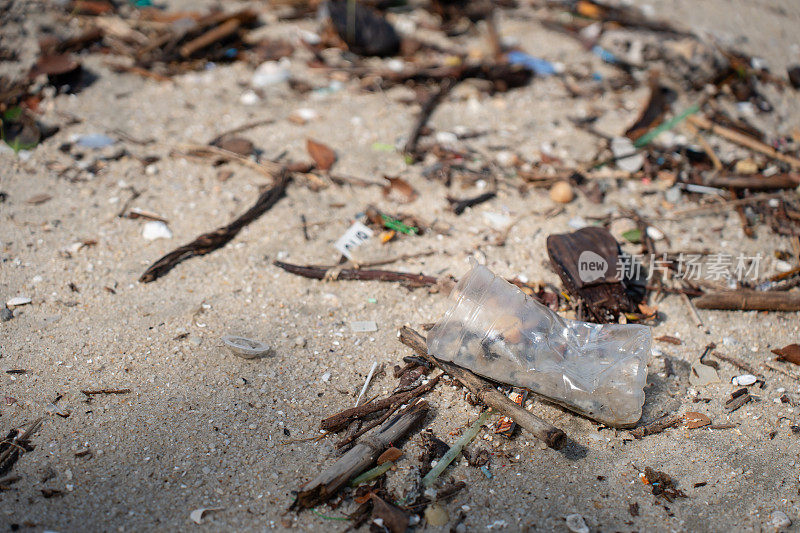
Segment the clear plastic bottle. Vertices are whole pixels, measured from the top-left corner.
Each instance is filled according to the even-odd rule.
[[[428,335],[428,349],[431,354],[499,382],[525,387],[553,401],[605,424],[618,427],[634,425],[641,416],[648,363],[650,356],[651,334],[649,327],[640,325],[595,324],[564,319],[485,267],[474,262],[472,270],[454,287],[450,297],[456,301]]]

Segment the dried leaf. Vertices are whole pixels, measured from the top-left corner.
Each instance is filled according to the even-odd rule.
[[[391,461],[395,461],[400,458],[403,454],[403,452],[397,448],[393,447],[390,447],[379,456],[377,460],[377,465],[380,465],[386,462]]]
[[[315,141],[309,138],[306,146],[309,154],[315,162],[317,169],[324,172],[330,170],[336,160],[336,154],[331,148],[324,144]]]
[[[773,349],[772,353],[778,355],[778,359],[782,361],[786,361],[800,366],[800,345],[796,344],[791,344],[779,349]]]
[[[214,143],[218,147],[245,157],[250,156],[254,150],[254,146],[252,142],[242,137],[230,136],[226,136]]]
[[[390,182],[383,188],[383,194],[385,198],[391,198],[400,203],[409,203],[414,201],[418,196],[417,191],[406,181],[401,178],[389,177],[384,178]]]
[[[695,412],[687,412],[685,415],[685,419],[687,428],[692,429],[703,427],[707,425],[711,424],[711,419],[707,416],[701,413]]]
[[[380,518],[383,522],[384,527],[388,529],[391,533],[404,533],[408,527],[409,517],[402,510],[395,506],[388,503],[375,494],[372,494],[373,510],[373,518]]]

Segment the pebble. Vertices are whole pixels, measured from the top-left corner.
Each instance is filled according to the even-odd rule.
[[[746,374],[737,376],[732,379],[732,384],[739,386],[746,386],[753,385],[757,381],[756,377],[750,374]]]
[[[446,509],[439,504],[433,503],[427,507],[424,513],[425,518],[430,526],[439,527],[446,525],[449,520],[449,515]]]
[[[570,184],[565,181],[557,181],[550,188],[550,197],[554,202],[567,204],[574,199],[574,193]]]
[[[103,148],[114,144],[115,140],[108,136],[101,134],[89,134],[78,136],[75,140],[75,144],[82,147],[96,149]]]
[[[458,137],[455,133],[444,131],[438,131],[435,135],[436,142],[441,144],[450,145],[454,144],[458,141]]]
[[[495,155],[495,159],[497,163],[501,166],[505,168],[514,167],[519,163],[519,159],[517,155],[510,151],[500,151]]]
[[[19,306],[30,304],[32,301],[30,297],[20,296],[12,298],[5,303],[8,308],[13,308]]]
[[[773,527],[779,530],[787,528],[791,526],[792,522],[787,515],[783,512],[779,510],[774,510],[771,515],[771,523]]]
[[[321,379],[322,381],[326,383],[330,381],[331,375],[331,373],[330,372],[326,372],[322,374]]]
[[[10,320],[14,318],[13,312],[9,309],[7,307],[3,307],[0,311],[0,319],[4,322],[10,321]]]
[[[281,83],[288,80],[290,76],[288,68],[290,62],[285,58],[278,62],[274,61],[267,61],[258,66],[255,71],[252,78],[251,83],[254,87],[261,88]]]
[[[682,190],[677,186],[675,186],[665,191],[665,200],[670,203],[675,204],[679,202],[682,196]]]
[[[658,229],[652,226],[647,226],[646,232],[649,237],[655,241],[659,241],[665,238],[665,234]]]
[[[173,235],[171,231],[165,223],[160,221],[148,221],[143,227],[142,234],[143,238],[149,241],[155,240],[161,238],[168,239],[172,238]]]
[[[757,173],[759,169],[757,164],[751,159],[744,159],[736,162],[734,171],[738,174],[747,175],[751,175]]]
[[[305,347],[307,342],[305,338],[301,336],[299,336],[294,339],[294,342],[295,346],[300,347]]]
[[[642,153],[637,152],[631,140],[626,137],[615,137],[611,142],[611,149],[615,158],[621,158],[616,160],[616,166],[622,170],[633,173],[641,169],[644,163],[644,157]]]
[[[245,91],[240,97],[240,102],[242,105],[251,106],[258,104],[260,101],[260,97],[253,91]]]
[[[566,523],[567,527],[571,532],[576,533],[589,533],[589,529],[585,522],[584,518],[579,514],[576,513],[566,516]]]

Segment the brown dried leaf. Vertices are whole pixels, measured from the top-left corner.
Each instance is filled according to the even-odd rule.
[[[383,195],[387,198],[391,198],[400,203],[409,203],[415,200],[418,196],[417,191],[406,181],[401,178],[389,177],[384,178],[390,182],[383,188]]]
[[[676,345],[680,345],[683,343],[682,342],[679,338],[667,335],[663,335],[661,336],[656,338],[655,340],[665,342]]]
[[[373,518],[379,518],[383,520],[383,525],[392,533],[404,533],[408,527],[409,519],[408,515],[396,506],[388,503],[374,493],[372,494],[373,510]]]
[[[701,413],[695,412],[688,412],[684,415],[685,419],[687,428],[692,429],[703,427],[707,425],[711,424],[711,419],[707,416]]]
[[[254,150],[254,146],[252,142],[245,138],[234,136],[225,136],[214,144],[218,147],[245,157],[250,156]]]
[[[800,366],[800,345],[796,344],[791,344],[779,349],[773,349],[772,352],[777,355],[779,360],[786,361]]]
[[[315,162],[317,169],[324,172],[328,171],[332,167],[336,160],[336,154],[331,148],[324,144],[320,143],[308,138],[306,147],[309,154]]]
[[[377,460],[377,465],[380,465],[386,462],[391,461],[395,461],[400,458],[403,454],[403,452],[397,448],[393,447],[390,447],[379,456]]]

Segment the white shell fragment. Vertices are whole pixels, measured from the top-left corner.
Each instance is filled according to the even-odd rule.
[[[750,374],[746,374],[737,376],[732,379],[732,384],[739,386],[748,386],[752,385],[758,381],[756,377]]]
[[[773,527],[777,530],[781,530],[787,528],[791,526],[792,522],[787,515],[783,512],[779,510],[776,510],[771,513],[771,523]]]
[[[584,518],[579,514],[576,513],[566,516],[566,523],[567,527],[571,532],[576,533],[589,533],[589,529],[585,522]]]
[[[366,332],[372,332],[377,331],[377,323],[374,321],[352,321],[350,323],[351,331],[355,333]]]
[[[200,508],[193,510],[190,514],[190,519],[195,523],[199,525],[203,523],[203,518],[206,513],[210,512],[219,511],[224,508]]]
[[[19,297],[14,297],[10,299],[5,303],[8,308],[13,308],[19,306],[30,304],[32,302],[31,298],[23,296],[17,296]]]
[[[146,240],[152,241],[161,238],[168,239],[172,238],[173,235],[171,231],[165,223],[160,221],[149,221],[143,226],[142,235]]]
[[[227,348],[235,355],[246,359],[250,359],[267,355],[270,351],[270,347],[261,342],[242,337],[226,335],[221,339]]]

